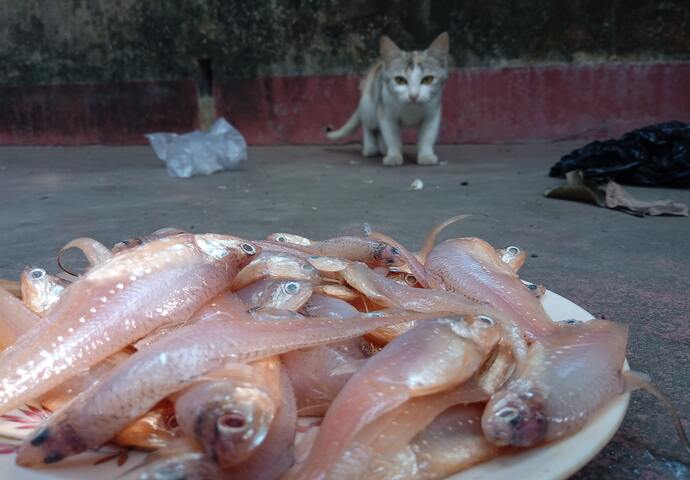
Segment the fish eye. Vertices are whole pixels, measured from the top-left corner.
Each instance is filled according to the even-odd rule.
[[[563,320],[557,323],[560,323],[570,325],[574,325],[583,323],[583,321],[574,319],[566,319],[568,320]]]
[[[238,430],[243,429],[246,425],[246,420],[245,416],[241,413],[237,412],[230,412],[219,417],[217,421],[218,427],[221,429],[234,430]]]
[[[241,243],[241,248],[245,253],[249,255],[253,255],[256,254],[256,248],[252,245],[247,243],[243,243],[242,245]]]
[[[40,268],[36,268],[32,270],[31,269],[30,274],[31,278],[37,280],[42,278],[46,276],[46,271]]]
[[[412,286],[416,284],[418,282],[416,277],[415,276],[411,274],[408,274],[404,276],[406,283]]]
[[[427,85],[431,84],[434,80],[434,77],[430,75],[424,76],[421,83]]]
[[[311,265],[306,263],[304,264],[303,264],[301,268],[304,270],[309,271],[313,271],[316,269]]]
[[[518,247],[514,246],[510,246],[506,248],[506,252],[511,255],[515,256],[519,254],[520,253],[520,249]]]
[[[495,321],[490,317],[482,315],[481,315],[477,317],[478,320],[483,323],[489,325],[494,325],[495,323]]]
[[[286,243],[287,241],[287,239],[283,236],[280,236],[276,237],[276,239],[278,242]]]
[[[288,293],[292,294],[298,292],[300,288],[298,283],[294,282],[290,282],[286,284],[285,285],[285,289]]]
[[[394,79],[395,83],[399,85],[405,85],[408,83],[406,79],[404,77],[400,76],[395,76]]]

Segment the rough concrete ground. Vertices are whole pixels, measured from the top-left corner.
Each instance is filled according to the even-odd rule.
[[[54,256],[59,247],[77,236],[90,236],[108,244],[170,225],[198,232],[229,232],[249,238],[261,238],[272,231],[289,231],[317,238],[333,237],[357,222],[367,221],[414,249],[419,246],[428,227],[459,212],[476,214],[451,228],[445,235],[479,236],[498,246],[517,245],[533,253],[522,272],[524,278],[541,283],[594,313],[631,325],[628,360],[633,368],[648,373],[669,396],[690,429],[690,375],[690,287],[689,218],[640,218],[584,204],[543,198],[542,191],[560,182],[547,176],[548,167],[575,144],[522,146],[473,146],[439,147],[439,156],[449,164],[433,168],[409,165],[396,169],[381,168],[378,160],[361,159],[356,147],[283,147],[251,149],[248,170],[182,180],[169,178],[149,148],[0,148],[0,277],[15,278],[27,263],[55,268]],[[612,442],[575,479],[690,478],[689,458],[676,439],[670,419],[651,395],[635,392],[628,413]],[[641,199],[671,198],[690,204],[690,191],[630,188]],[[425,189],[411,193],[407,188],[416,177],[424,180]]]

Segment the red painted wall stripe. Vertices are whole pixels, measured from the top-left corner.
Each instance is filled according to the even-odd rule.
[[[452,72],[444,92],[444,118],[440,139],[440,143],[492,143],[604,138],[619,135],[631,129],[659,121],[678,120],[690,121],[690,63],[668,63],[664,64],[614,64],[571,66],[567,65],[494,69],[468,69]],[[325,125],[341,126],[349,117],[358,102],[358,76],[321,76],[317,77],[277,77],[231,82],[221,85],[216,92],[218,114],[226,116],[254,144],[292,144],[327,143],[322,131]],[[360,139],[359,133],[350,140]]]
[[[650,123],[669,120],[690,121],[690,62],[673,63],[564,65],[494,69],[480,68],[454,71],[448,81],[444,97],[444,119],[440,143],[496,143],[608,138]],[[158,131],[186,132],[198,128],[199,120],[196,86],[192,80],[174,82],[140,82],[80,85],[0,86],[0,144],[29,145],[146,144],[143,134]],[[328,143],[322,132],[326,125],[338,126],[345,122],[357,104],[359,77],[352,75],[333,76],[273,77],[228,81],[215,86],[216,111],[233,123],[253,145]],[[358,133],[348,141],[358,141]]]

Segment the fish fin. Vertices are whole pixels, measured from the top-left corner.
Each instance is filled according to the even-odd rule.
[[[362,359],[355,359],[348,362],[334,369],[329,372],[329,377],[338,376],[348,374],[353,374],[357,372],[363,365],[368,359],[364,358]]]
[[[681,420],[678,414],[677,410],[666,395],[651,383],[651,378],[646,374],[633,371],[627,371],[623,373],[624,386],[625,392],[637,389],[643,389],[657,398],[666,409],[672,419],[678,437],[686,452],[690,455],[690,442]]]

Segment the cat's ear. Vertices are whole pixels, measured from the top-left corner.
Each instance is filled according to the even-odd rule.
[[[382,36],[380,40],[380,53],[381,57],[385,60],[389,60],[396,57],[400,55],[401,49],[387,36]]]
[[[427,49],[428,53],[441,59],[446,60],[448,56],[449,48],[449,36],[447,32],[444,32],[437,37],[431,44]]]

